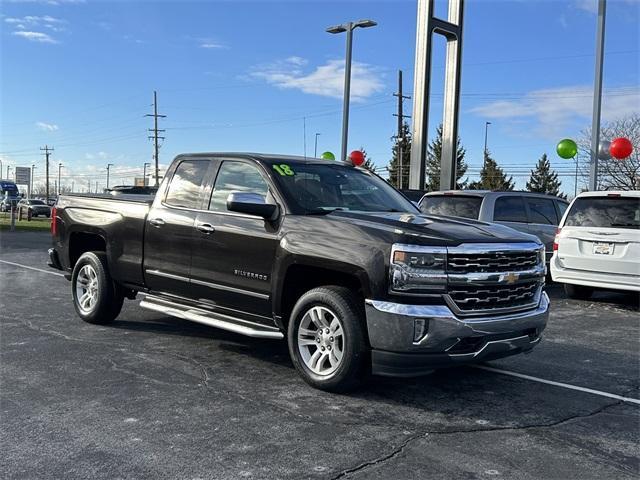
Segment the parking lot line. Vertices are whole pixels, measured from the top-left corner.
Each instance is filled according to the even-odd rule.
[[[0,263],[4,263],[10,265],[24,268],[40,272],[58,276],[64,276],[64,274],[47,270],[16,263],[0,259]]]
[[[492,372],[524,379],[537,382],[560,387],[592,394],[619,400],[624,402],[636,404],[640,405],[640,400],[635,398],[625,397],[619,395],[569,384],[544,379],[528,375],[481,365],[476,365],[473,367]]]

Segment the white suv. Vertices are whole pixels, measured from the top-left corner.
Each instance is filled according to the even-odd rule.
[[[553,256],[550,263],[551,273],[553,280],[564,284],[567,295],[572,298],[590,298],[594,288],[626,290],[640,292],[640,191],[601,191],[583,193],[577,196],[570,205],[560,222],[553,247]]]

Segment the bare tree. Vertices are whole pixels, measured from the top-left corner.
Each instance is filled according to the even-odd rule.
[[[611,140],[618,137],[624,137],[629,139],[634,147],[632,154],[627,159],[619,160],[612,158],[608,160],[598,160],[598,190],[610,190],[614,189],[625,190],[635,190],[640,188],[640,114],[634,113],[618,120],[606,123],[601,129],[600,140]],[[578,144],[581,156],[586,159],[590,157],[591,129],[582,130]],[[581,174],[586,186],[589,176],[589,162],[583,162],[581,166]]]

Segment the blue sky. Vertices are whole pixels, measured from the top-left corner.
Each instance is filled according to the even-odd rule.
[[[44,163],[38,147],[54,145],[53,164],[64,163],[63,182],[105,184],[105,164],[113,162],[112,183],[129,183],[152,158],[152,143],[147,139],[153,90],[157,90],[166,138],[160,152],[161,164],[167,164],[177,153],[201,151],[255,151],[303,154],[304,148],[303,126],[306,122],[306,154],[313,155],[315,132],[320,133],[318,150],[339,153],[340,143],[344,35],[330,35],[324,31],[329,25],[362,18],[375,19],[378,27],[356,31],[349,150],[364,147],[384,174],[396,125],[394,96],[398,68],[404,71],[406,93],[412,94],[417,1],[160,1],[2,0],[0,156],[6,177],[6,165],[36,166],[36,181],[43,179]],[[564,190],[573,192],[572,163],[555,156],[555,144],[563,137],[577,137],[590,123],[594,68],[595,0],[519,1],[467,0],[465,12],[460,132],[472,178],[479,172],[484,139],[484,121],[490,121],[489,150],[522,189],[529,170],[544,151],[563,175]],[[636,0],[608,0],[603,113],[604,121],[640,111],[640,3]],[[431,119],[432,131],[441,117],[444,40],[437,39],[434,47]],[[437,2],[437,12],[444,12],[444,2]],[[404,110],[411,112],[410,100]]]

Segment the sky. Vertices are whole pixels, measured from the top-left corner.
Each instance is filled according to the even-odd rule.
[[[43,182],[45,167],[41,147],[52,146],[51,167],[52,183],[62,162],[62,183],[83,190],[105,187],[107,164],[111,164],[111,184],[133,183],[133,176],[141,176],[144,162],[152,162],[153,144],[149,139],[154,89],[158,94],[160,128],[165,130],[159,158],[164,167],[179,153],[209,151],[252,151],[313,156],[317,137],[317,152],[340,152],[345,36],[325,33],[328,26],[369,17],[378,23],[377,27],[355,30],[348,151],[364,147],[382,176],[391,157],[392,138],[397,128],[396,110],[397,70],[404,71],[404,92],[412,95],[417,0],[367,1],[271,1],[166,1],[0,0],[0,158],[5,178],[7,166],[35,166],[35,183]],[[540,156],[546,152],[559,173],[565,192],[573,193],[574,164],[555,155],[555,146],[562,137],[577,138],[591,123],[597,2],[593,0],[467,0],[464,19],[462,81],[459,135],[467,153],[469,179],[478,178],[484,145],[485,123],[489,120],[488,149],[520,189]],[[608,0],[602,116],[604,123],[640,111],[640,0]],[[433,55],[430,124],[431,133],[441,121],[445,40],[436,35]],[[436,15],[446,17],[446,1],[436,0]],[[411,114],[411,100],[406,100],[405,113]]]

